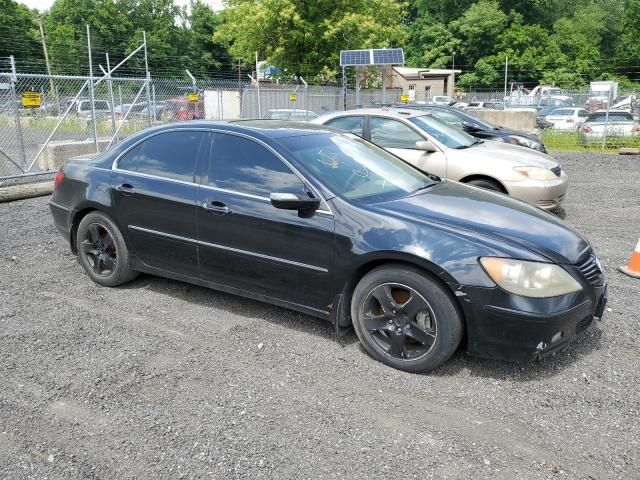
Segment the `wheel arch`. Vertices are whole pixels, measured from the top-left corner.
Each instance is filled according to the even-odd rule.
[[[412,267],[417,269],[431,278],[444,287],[446,291],[450,293],[452,299],[462,318],[466,338],[466,329],[467,319],[459,299],[455,293],[455,286],[459,284],[449,273],[428,260],[408,253],[387,252],[383,254],[379,253],[374,257],[367,258],[353,269],[343,283],[340,295],[340,306],[334,313],[334,321],[337,327],[347,327],[352,325],[350,310],[352,296],[356,286],[366,274],[378,267],[395,265]]]
[[[77,255],[76,241],[77,231],[80,223],[84,217],[90,213],[97,211],[106,215],[110,214],[106,211],[105,211],[103,207],[98,204],[91,203],[83,206],[74,212],[73,217],[71,223],[71,227],[69,241],[70,239],[70,247],[73,253]]]
[[[509,193],[507,189],[503,183],[499,180],[494,177],[484,174],[472,174],[466,176],[458,181],[462,183],[467,183],[474,180],[486,180],[495,183],[502,189],[502,193],[508,194]]]

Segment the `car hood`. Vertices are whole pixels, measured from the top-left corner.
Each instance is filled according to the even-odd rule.
[[[516,166],[535,166],[550,169],[558,166],[558,162],[548,155],[538,151],[529,148],[497,141],[488,140],[468,148],[459,150],[455,149],[449,150],[452,152],[467,152],[464,154],[471,154],[475,156],[496,160],[502,160],[511,162]]]
[[[443,225],[477,239],[480,235],[493,244],[497,241],[505,242],[512,246],[524,248],[557,263],[564,264],[576,264],[590,247],[587,241],[578,233],[554,215],[527,203],[499,193],[487,191],[479,188],[448,181],[443,181],[415,195],[376,204],[374,208],[387,215],[400,216],[407,220]]]

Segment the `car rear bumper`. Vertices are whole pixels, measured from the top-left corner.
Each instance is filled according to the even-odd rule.
[[[601,320],[607,301],[607,287],[605,285],[590,291],[544,299],[527,299],[509,294],[497,288],[462,287],[464,294],[462,305],[467,320],[468,352],[475,356],[523,363],[542,358],[565,349],[570,343],[587,330],[596,318]]]
[[[568,188],[568,178],[564,172],[556,180],[546,181],[530,180],[532,179],[516,182],[505,182],[505,185],[510,195],[533,204],[543,209],[550,210],[557,208],[564,199]]]
[[[71,236],[72,214],[73,213],[71,209],[62,205],[56,203],[52,201],[49,201],[49,206],[52,214],[53,220],[54,225],[67,241],[70,241]]]

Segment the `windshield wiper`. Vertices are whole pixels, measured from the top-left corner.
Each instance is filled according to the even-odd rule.
[[[476,139],[471,143],[467,145],[461,145],[454,148],[457,149],[464,149],[469,148],[475,145],[484,143],[484,140],[478,139]]]

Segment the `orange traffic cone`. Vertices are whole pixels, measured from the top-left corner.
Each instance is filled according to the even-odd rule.
[[[632,277],[636,278],[640,278],[640,241],[639,241],[631,255],[630,259],[627,266],[619,267],[620,271]]]

